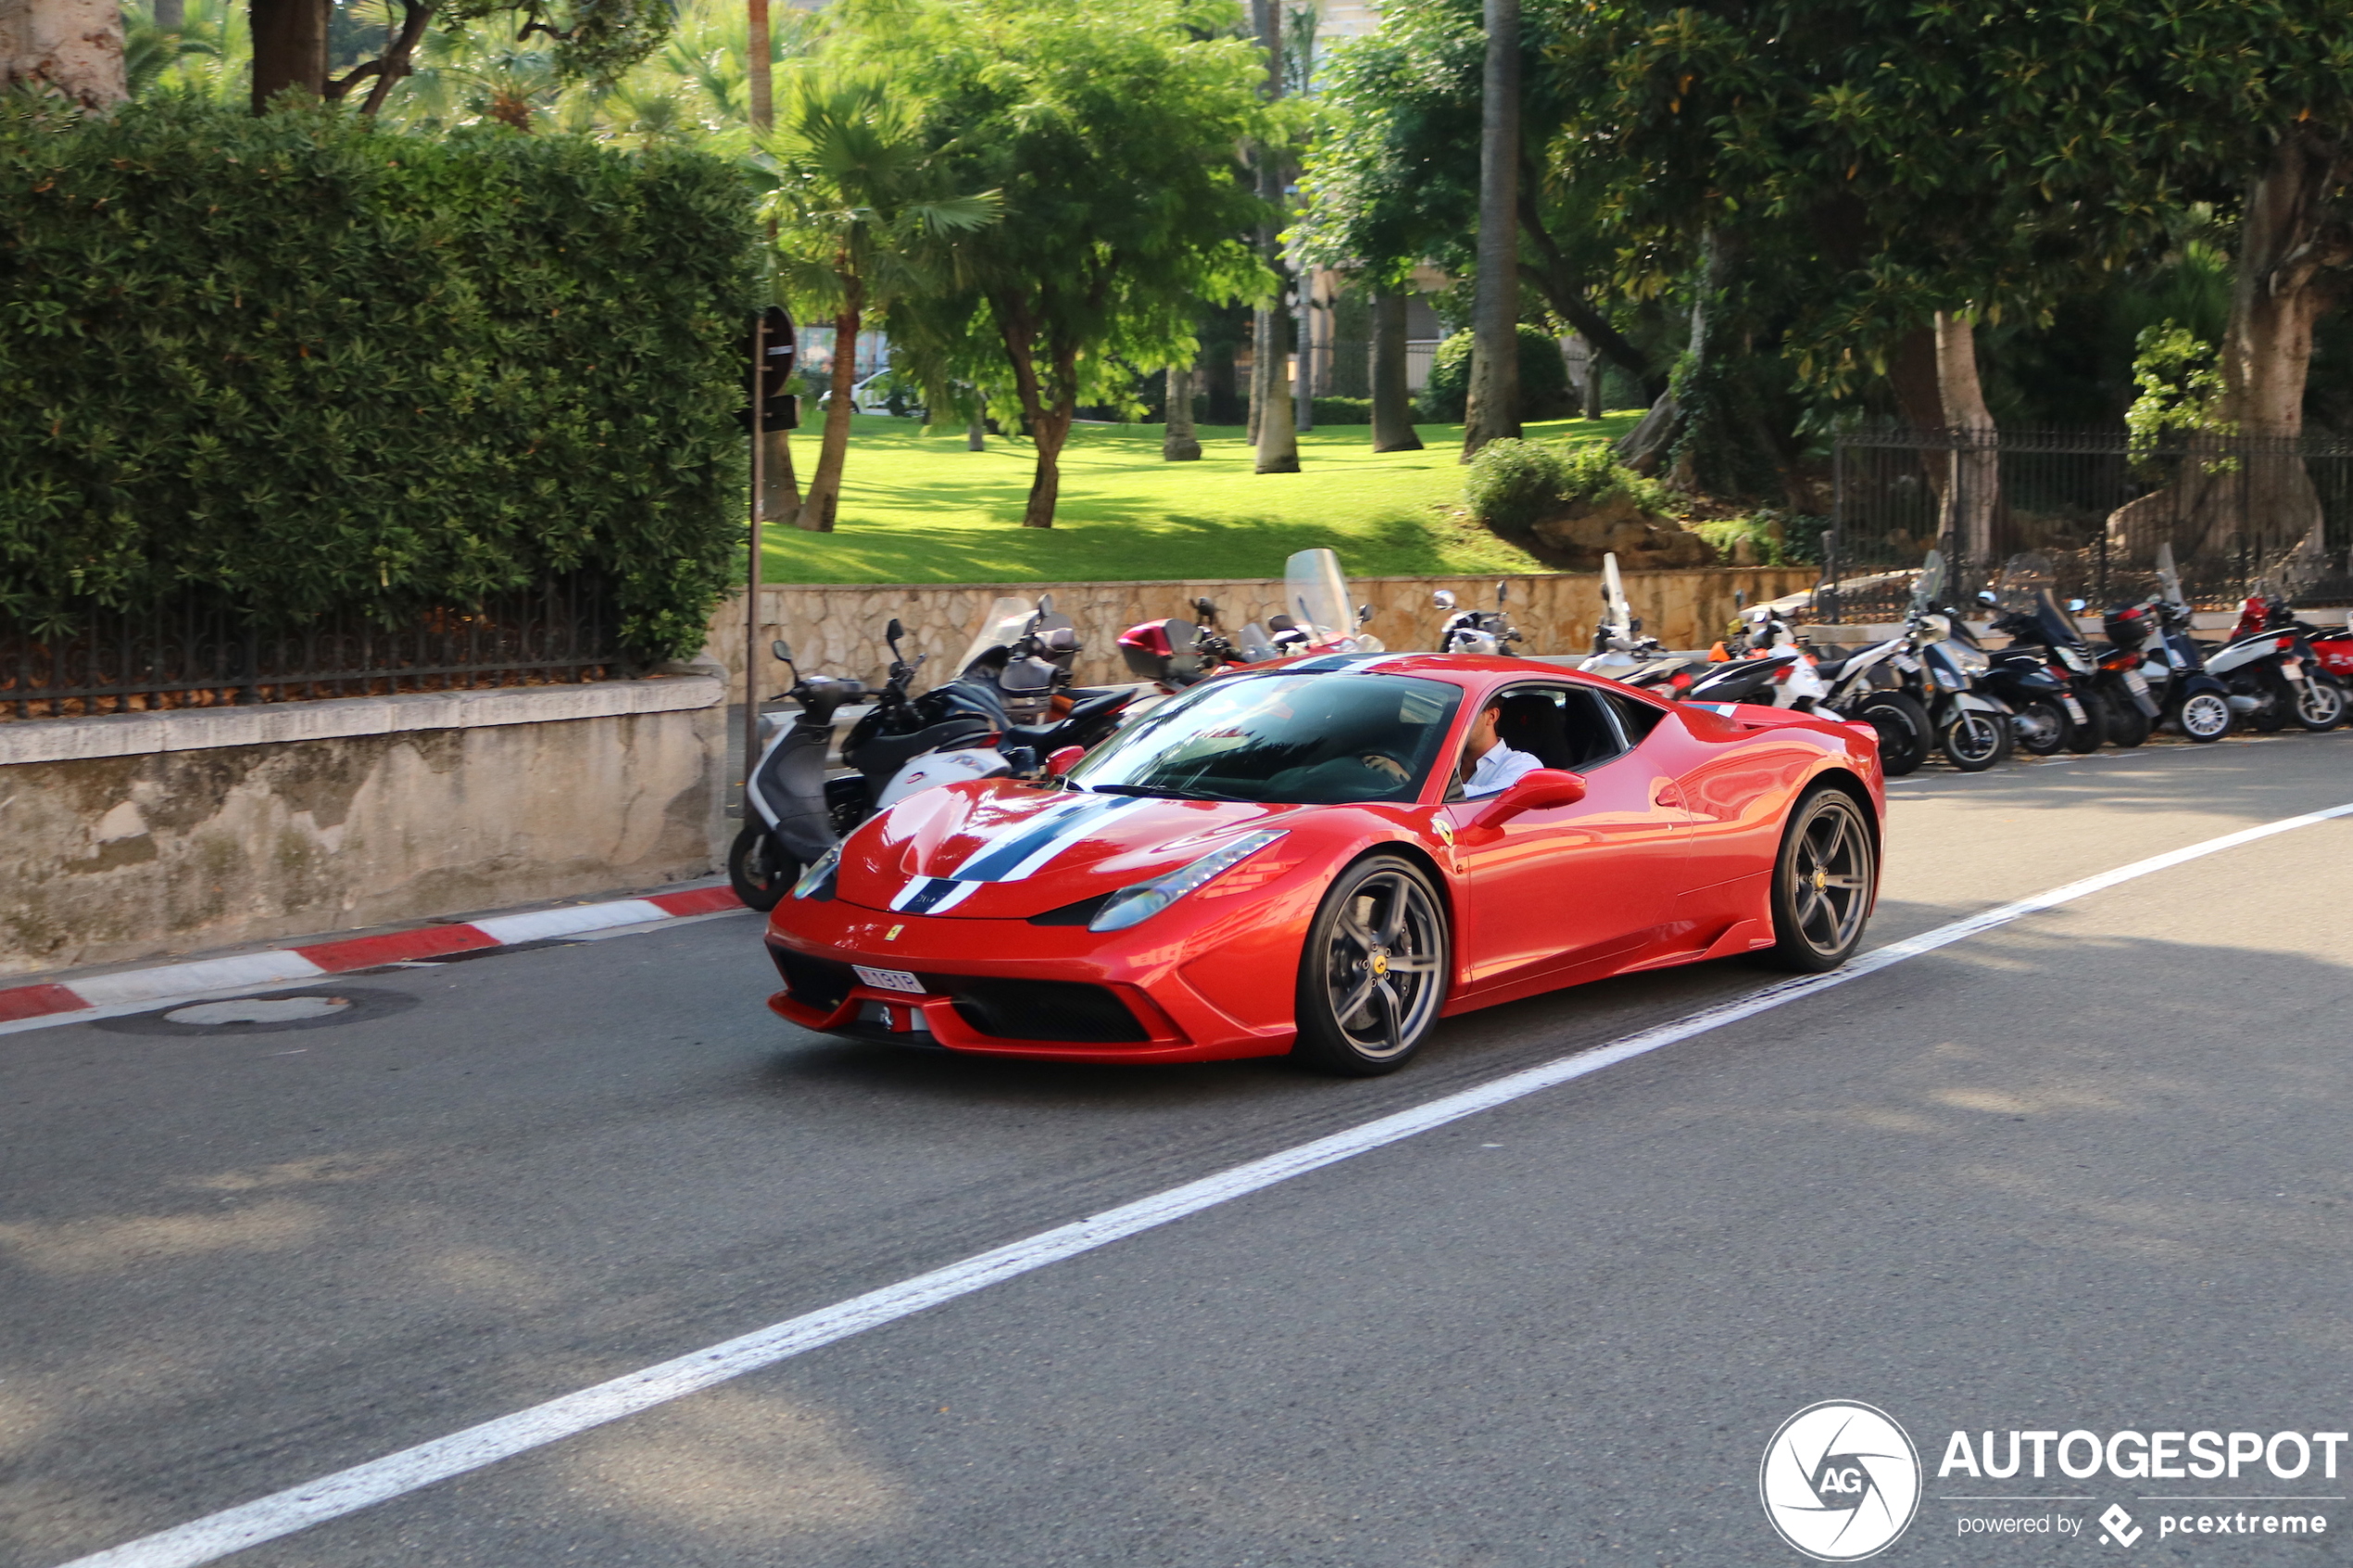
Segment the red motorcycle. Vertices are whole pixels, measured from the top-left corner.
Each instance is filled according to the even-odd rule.
[[[2340,682],[2353,681],[2353,608],[2346,611],[2347,625],[2331,628],[2319,627],[2298,619],[2281,598],[2258,593],[2243,601],[2241,616],[2232,633],[2233,642],[2268,631],[2294,631],[2302,633],[2318,665]]]

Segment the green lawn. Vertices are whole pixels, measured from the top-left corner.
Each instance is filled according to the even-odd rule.
[[[1543,571],[1532,558],[1463,517],[1459,426],[1423,426],[1424,452],[1371,454],[1368,426],[1328,427],[1301,437],[1301,474],[1256,476],[1239,428],[1202,427],[1202,460],[1172,464],[1160,458],[1161,426],[1079,425],[1064,452],[1058,521],[1051,531],[1018,526],[1034,461],[1028,442],[992,435],[984,453],[966,452],[962,431],[923,434],[913,420],[855,416],[837,531],[828,536],[770,524],[762,573],[773,583],[876,583],[1167,580],[1269,577],[1293,551],[1325,545],[1338,550],[1352,577]],[[1617,437],[1640,418],[1640,410],[1529,426],[1529,436]],[[795,464],[804,478],[816,460],[815,430],[805,429],[793,437]]]

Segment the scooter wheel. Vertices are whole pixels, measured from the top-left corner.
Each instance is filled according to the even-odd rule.
[[[2057,701],[2039,698],[2020,703],[2013,717],[2012,725],[2016,746],[2032,756],[2052,756],[2064,749],[2080,749],[2072,745],[2077,728]]]
[[[726,863],[732,889],[747,907],[763,912],[774,909],[799,877],[801,869],[798,861],[776,846],[773,839],[757,822],[747,823],[731,845]]]
[[[2120,697],[2108,693],[2097,694],[2104,711],[2107,743],[2120,748],[2137,747],[2146,741],[2151,732],[2151,720],[2129,696]]]
[[[2007,726],[1999,717],[1973,709],[1960,709],[1945,726],[1940,737],[1940,746],[1950,762],[1958,770],[1969,773],[1987,771],[2000,762],[2008,752]]]
[[[2112,707],[2097,692],[2080,688],[2079,700],[2085,712],[2085,721],[2080,724],[2070,723],[2066,747],[2071,754],[2085,755],[2095,752],[2110,737],[2116,719]]]
[[[2323,732],[2333,728],[2345,720],[2347,705],[2345,691],[2330,677],[2313,672],[2300,684],[2296,709],[2296,721],[2308,731]]]
[[[1871,724],[1879,734],[1882,771],[1889,777],[1903,777],[1919,769],[1935,746],[1934,728],[1927,711],[1913,698],[1903,692],[1884,691],[1870,696],[1856,709],[1855,717]]]
[[[2195,743],[2205,744],[2218,741],[2229,734],[2234,724],[2234,712],[2222,694],[2208,691],[2193,694],[2183,702],[2176,721],[2185,738]]]

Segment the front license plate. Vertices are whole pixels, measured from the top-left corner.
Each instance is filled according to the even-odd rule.
[[[2291,657],[2281,659],[2282,673],[2291,682],[2299,682],[2303,679],[2300,659]]]
[[[872,968],[861,965],[852,965],[854,972],[862,983],[878,989],[918,995],[923,994],[925,988],[918,977],[912,972]]]
[[[2130,690],[2136,695],[2148,696],[2149,688],[2148,683],[2139,671],[2127,670],[2124,673],[2124,681]]]

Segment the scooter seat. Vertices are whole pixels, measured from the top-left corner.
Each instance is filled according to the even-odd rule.
[[[979,743],[992,732],[985,722],[972,717],[958,717],[908,734],[875,736],[858,746],[854,755],[846,755],[844,760],[878,784],[888,782],[913,758],[930,752]]]
[[[1051,724],[1033,726],[1009,726],[1004,733],[1002,744],[1006,746],[1026,746],[1036,749],[1041,757],[1065,745],[1078,744],[1077,737],[1101,725],[1103,721],[1134,699],[1134,692],[1118,688],[1078,703],[1065,717]]]

